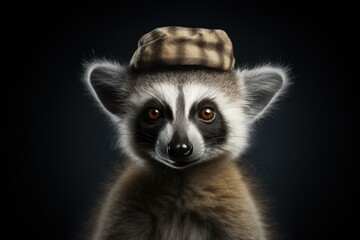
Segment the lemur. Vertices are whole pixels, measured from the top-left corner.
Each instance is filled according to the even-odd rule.
[[[286,70],[280,67],[267,65],[250,69],[233,68],[234,58],[226,52],[229,48],[226,33],[220,30],[194,29],[174,27],[156,29],[143,37],[129,65],[122,65],[114,61],[104,60],[94,60],[86,64],[85,81],[92,95],[115,126],[119,140],[118,144],[126,157],[101,202],[91,236],[90,240],[145,239],[176,240],[235,239],[249,239],[260,240],[269,239],[268,229],[260,203],[256,201],[251,191],[251,186],[244,176],[239,159],[246,148],[253,124],[264,115],[279,98],[287,87],[288,83]],[[200,58],[194,55],[194,48],[205,49]],[[222,58],[222,62],[218,61],[212,51]],[[214,49],[211,44],[214,38],[217,44]],[[199,42],[196,36],[200,33],[201,38]],[[176,51],[170,51],[176,47]]]

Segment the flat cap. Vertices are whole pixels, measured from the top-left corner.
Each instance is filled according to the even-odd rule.
[[[233,51],[232,43],[225,31],[217,29],[194,28],[176,27],[163,27],[157,28],[141,37],[138,43],[138,47],[131,59],[130,65],[136,69],[149,69],[170,66],[198,66],[226,71],[232,70],[234,66],[235,62]]]

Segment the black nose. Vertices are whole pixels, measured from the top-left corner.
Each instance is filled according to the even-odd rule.
[[[193,147],[191,143],[174,143],[168,145],[168,153],[171,157],[176,158],[184,158],[188,157],[192,154],[193,150]]]
[[[186,139],[179,139],[176,137],[174,137],[170,143],[168,145],[168,154],[173,158],[182,159],[180,158],[185,158],[190,157],[193,151],[193,147],[191,143]]]

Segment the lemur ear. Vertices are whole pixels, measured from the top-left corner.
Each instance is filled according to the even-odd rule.
[[[94,61],[86,64],[85,65],[86,70],[85,75],[85,80],[93,96],[103,108],[105,112],[109,113],[112,117],[120,115],[124,109],[123,106],[123,99],[127,96],[126,91],[127,93],[128,79],[127,68],[117,63],[112,62],[108,61]]]
[[[288,84],[287,71],[282,68],[276,67],[267,66],[263,66],[250,70],[244,69],[239,72],[240,84],[242,88],[246,103],[245,106],[245,111],[250,117],[252,121],[255,121],[263,116],[270,108],[279,98],[286,88]]]

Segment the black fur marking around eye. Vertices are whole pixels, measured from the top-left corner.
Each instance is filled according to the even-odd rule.
[[[173,121],[173,114],[169,106],[165,103],[160,102],[156,99],[152,99],[147,102],[138,113],[136,117],[133,122],[134,143],[133,144],[140,155],[145,158],[149,157],[147,150],[154,150],[155,146],[159,133],[168,121]],[[150,123],[147,121],[146,116],[148,109],[153,107],[159,110],[162,114],[160,118],[156,122]]]
[[[190,111],[189,119],[194,122],[201,133],[204,139],[205,143],[209,146],[221,145],[221,144],[225,143],[228,132],[227,124],[223,116],[218,107],[214,101],[210,99],[204,99],[199,102],[194,104]],[[216,113],[216,117],[213,122],[207,123],[199,119],[198,112],[205,107],[209,107],[213,108]]]

